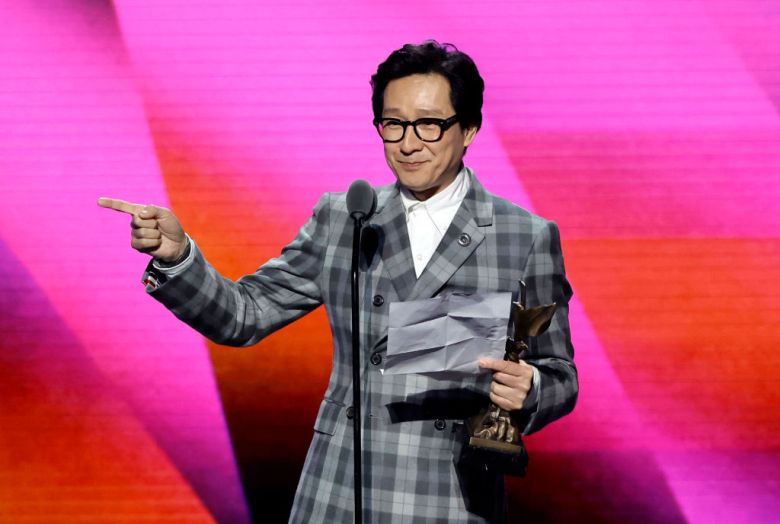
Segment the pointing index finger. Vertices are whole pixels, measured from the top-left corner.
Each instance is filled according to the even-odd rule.
[[[131,203],[118,199],[100,197],[97,202],[99,206],[112,209],[121,212],[133,215],[137,215],[145,206],[143,205]]]

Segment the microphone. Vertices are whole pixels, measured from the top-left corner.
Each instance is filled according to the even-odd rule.
[[[351,184],[348,190],[346,198],[348,212],[353,219],[358,220],[367,220],[375,211],[377,200],[376,192],[366,180],[358,179]]]

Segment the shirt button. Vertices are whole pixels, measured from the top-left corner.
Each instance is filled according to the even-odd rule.
[[[377,307],[382,306],[384,303],[384,299],[382,295],[377,294],[376,296],[375,294],[372,300],[373,305]]]
[[[445,420],[441,419],[436,419],[434,423],[434,427],[438,430],[442,430],[446,428],[446,424]]]
[[[458,241],[459,245],[465,247],[471,244],[471,237],[467,233],[463,233],[459,236]]]
[[[348,419],[352,419],[354,416],[354,409],[352,406],[348,406],[346,410],[346,415]]]
[[[371,363],[378,366],[382,361],[382,357],[380,353],[376,352],[371,355],[370,360]]]

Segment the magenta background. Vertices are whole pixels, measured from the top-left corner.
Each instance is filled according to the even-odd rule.
[[[322,313],[242,353],[213,347],[145,296],[139,280],[146,258],[129,250],[126,220],[94,205],[98,195],[173,207],[209,257],[231,277],[253,270],[293,236],[323,191],[343,191],[355,177],[379,184],[391,182],[371,120],[369,76],[393,48],[430,38],[454,43],[475,59],[486,81],[485,123],[466,159],[488,189],[560,223],[574,293],[571,318],[582,391],[576,413],[529,439],[533,464],[529,478],[510,482],[511,510],[527,521],[772,522],[780,511],[780,420],[778,402],[780,299],[780,4],[760,0],[484,2],[465,7],[448,2],[273,2],[16,0],[0,9],[0,275],[0,394],[0,521],[72,522],[76,519],[248,522],[250,510],[279,519],[289,505],[330,361],[329,332]],[[279,435],[293,412],[295,438]]]

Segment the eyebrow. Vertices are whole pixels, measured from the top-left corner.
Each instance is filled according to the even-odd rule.
[[[437,108],[417,108],[416,110],[420,116],[416,118],[437,117],[444,117],[444,112]],[[398,115],[402,112],[399,108],[383,108],[382,115],[384,117],[389,117],[386,115]]]

